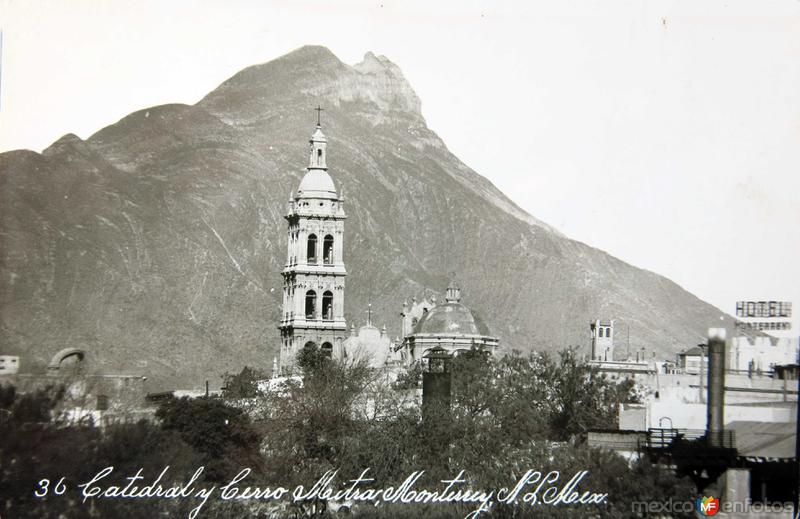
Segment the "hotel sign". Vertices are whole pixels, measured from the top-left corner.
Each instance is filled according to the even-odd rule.
[[[792,329],[792,302],[786,301],[737,301],[736,306],[737,328],[742,329],[754,329],[762,331],[787,331]]]

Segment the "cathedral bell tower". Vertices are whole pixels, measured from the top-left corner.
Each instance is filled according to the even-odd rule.
[[[326,164],[327,141],[319,122],[310,140],[310,154],[308,167],[295,195],[290,195],[286,217],[288,224],[288,241],[287,260],[283,272],[283,313],[279,328],[281,332],[281,373],[287,375],[294,373],[296,354],[307,345],[317,348],[330,357],[337,358],[343,355],[343,341],[346,337],[346,325],[344,317],[344,292],[346,271],[343,260],[343,234],[345,215],[343,208],[343,197],[339,197]]]

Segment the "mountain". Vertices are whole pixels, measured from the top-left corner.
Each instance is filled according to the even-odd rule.
[[[481,315],[506,348],[555,350],[570,345],[588,346],[588,321],[597,317],[619,317],[617,348],[624,353],[629,330],[631,352],[642,348],[669,356],[702,340],[709,326],[731,325],[731,319],[662,276],[634,267],[596,249],[570,239],[523,211],[488,181],[460,161],[425,124],[419,99],[394,63],[370,53],[357,65],[348,67],[323,47],[304,47],[278,59],[240,71],[193,106],[173,104],[141,109],[84,140],[68,134],[39,154],[21,149],[0,155],[0,246],[0,353],[22,355],[23,371],[42,370],[54,353],[66,347],[85,348],[93,372],[144,374],[182,386],[217,385],[221,373],[249,365],[269,369],[278,351],[278,323],[286,242],[285,202],[298,185],[307,159],[307,142],[315,122],[313,107],[322,104],[331,175],[346,198],[345,259],[348,270],[345,314],[349,321],[361,325],[368,300],[393,337],[399,333],[402,300],[443,289],[454,273],[464,291],[463,301]]]

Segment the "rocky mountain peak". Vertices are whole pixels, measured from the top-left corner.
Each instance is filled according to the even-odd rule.
[[[43,151],[43,155],[48,156],[63,152],[65,149],[82,144],[83,143],[82,139],[73,133],[69,133],[64,135]]]
[[[361,93],[368,92],[372,95],[366,96],[383,109],[392,109],[406,111],[421,116],[421,101],[403,75],[399,67],[384,56],[377,56],[371,52],[367,52],[361,62],[353,66],[353,70],[360,74],[359,89]]]
[[[232,76],[198,103],[203,108],[232,124],[249,124],[255,122],[253,117],[262,117],[275,114],[276,106],[266,106],[265,101],[286,103],[296,103],[300,97],[311,98],[321,103],[337,106],[354,103],[367,103],[373,106],[365,111],[384,115],[373,120],[373,125],[383,122],[388,112],[405,115],[421,120],[421,101],[404,77],[398,66],[383,56],[377,56],[371,52],[366,53],[362,62],[352,66],[343,63],[327,48],[319,46],[305,46],[270,62],[249,67]]]

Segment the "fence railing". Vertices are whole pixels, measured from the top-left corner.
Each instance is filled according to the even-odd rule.
[[[692,443],[696,445],[699,444],[708,448],[717,448],[734,449],[736,445],[735,438],[735,432],[730,430],[726,430],[714,432],[698,429],[650,428],[648,431],[645,448],[654,449],[674,449]]]

